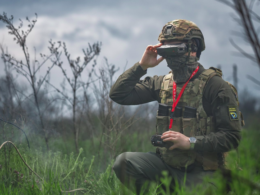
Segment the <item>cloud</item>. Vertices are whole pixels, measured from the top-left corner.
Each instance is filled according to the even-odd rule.
[[[39,16],[38,21],[28,40],[28,45],[32,52],[35,46],[38,53],[43,52],[48,53],[47,46],[50,39],[57,41],[65,41],[73,58],[82,54],[82,49],[87,47],[88,43],[93,43],[98,41],[102,42],[101,54],[98,60],[99,65],[103,64],[103,56],[107,57],[109,62],[123,68],[128,61],[128,68],[140,59],[147,45],[153,44],[157,43],[158,36],[164,24],[169,21],[176,19],[187,19],[196,23],[201,29],[204,35],[206,44],[206,49],[202,54],[200,62],[207,68],[221,64],[226,78],[232,75],[232,64],[237,63],[240,76],[240,88],[251,86],[250,81],[246,80],[246,75],[249,74],[257,78],[259,74],[259,68],[252,66],[250,61],[231,54],[235,50],[228,40],[234,36],[231,32],[235,30],[240,31],[239,26],[230,18],[230,13],[233,13],[232,9],[214,0],[210,1],[206,0],[166,1],[162,4],[154,1],[146,0],[139,1],[137,0],[127,1],[111,0],[87,1],[81,0],[73,2],[71,1],[38,1],[28,0],[21,2],[11,3],[11,1],[0,0],[1,4],[0,10],[4,10],[9,14],[13,14],[16,18],[15,22],[17,25],[18,17],[24,18],[27,14],[32,15],[37,12]],[[13,53],[19,58],[23,57],[19,47],[17,47],[8,34],[6,28],[2,25],[0,28],[0,40],[4,39],[4,42]],[[166,74],[169,70],[165,62],[148,71],[147,77],[155,74],[162,75]],[[55,75],[54,82],[59,83],[62,77],[58,69],[55,69],[53,74]],[[241,39],[235,38],[236,42],[250,52],[252,51]]]

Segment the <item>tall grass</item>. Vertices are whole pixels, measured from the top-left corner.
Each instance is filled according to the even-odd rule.
[[[58,138],[50,142],[52,150],[47,152],[45,147],[33,147],[45,141],[37,137],[30,137],[32,148],[29,150],[25,142],[20,143],[16,142],[19,149],[23,157],[30,167],[38,173],[44,180],[39,180],[23,163],[11,145],[6,145],[0,152],[0,194],[63,194],[61,190],[71,190],[77,188],[84,188],[84,191],[77,191],[69,194],[135,194],[122,186],[112,170],[112,166],[114,157],[100,158],[97,157],[98,139],[89,140],[79,143],[81,147],[80,152],[76,154],[71,151],[74,151],[73,139],[65,141]],[[260,152],[259,138],[260,136],[259,125],[242,131],[242,140],[239,147],[239,161],[238,154],[235,150],[230,152],[227,158],[227,166],[232,172],[230,187],[232,192],[229,194],[259,194],[259,192],[251,187],[249,182],[258,184],[260,180],[259,171],[260,166],[259,162]],[[123,151],[143,151],[141,152],[155,151],[148,139],[150,132],[145,132],[139,135],[135,132],[121,137],[122,141],[118,143],[117,147],[120,147],[120,143],[124,142],[125,146]],[[224,194],[226,190],[225,178],[220,173],[216,173],[215,178],[205,178],[205,182],[212,181],[218,188],[205,188],[204,184],[193,189],[177,188],[175,194]],[[161,181],[167,188],[160,188],[160,184],[152,184],[150,188],[150,194],[170,194],[168,189],[170,177],[165,174]],[[12,135],[9,130],[9,135],[6,133],[5,139]],[[100,156],[103,155],[101,150]]]

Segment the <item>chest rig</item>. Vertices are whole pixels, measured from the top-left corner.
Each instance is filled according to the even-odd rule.
[[[216,131],[214,116],[207,116],[202,104],[203,94],[203,90],[209,79],[216,75],[222,76],[221,70],[213,68],[202,71],[199,77],[189,82],[173,114],[171,111],[171,107],[173,103],[172,93],[173,83],[173,74],[170,73],[164,77],[161,87],[160,93],[161,103],[157,114],[156,133],[160,135],[169,130],[178,132],[190,137],[205,135]],[[168,165],[178,168],[182,168],[190,165],[197,161],[202,164],[204,170],[215,170],[222,164],[224,164],[224,155],[220,153],[205,152],[201,154],[199,154],[192,150],[178,150],[180,149],[169,150],[169,147],[174,143],[170,142],[165,142],[169,145],[165,147],[158,147],[157,151]],[[177,84],[177,95],[179,94],[184,84]],[[160,110],[160,106],[166,108],[168,114],[162,114]],[[172,128],[169,129],[169,124],[170,118],[173,118]]]

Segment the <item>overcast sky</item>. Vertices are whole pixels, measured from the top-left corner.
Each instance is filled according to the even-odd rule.
[[[138,61],[139,61],[147,45],[158,43],[158,36],[163,26],[168,22],[175,19],[185,19],[190,20],[196,23],[204,34],[206,49],[201,56],[200,63],[206,68],[213,66],[221,65],[224,75],[224,79],[228,79],[232,84],[232,68],[233,64],[237,64],[239,77],[239,90],[246,88],[260,98],[260,88],[245,77],[251,75],[259,79],[260,69],[250,61],[244,58],[233,55],[234,49],[229,40],[230,38],[234,38],[238,45],[251,53],[251,48],[242,40],[234,36],[234,31],[242,32],[240,26],[232,19],[231,14],[235,15],[232,9],[221,3],[215,0],[165,0],[160,2],[153,0],[97,0],[93,1],[87,0],[76,0],[72,1],[64,0],[41,0],[37,1],[33,0],[0,0],[1,5],[0,9],[0,13],[6,12],[9,15],[14,15],[14,25],[19,25],[19,18],[23,19],[27,16],[33,19],[34,13],[38,13],[38,20],[35,27],[29,36],[28,41],[28,45],[31,52],[35,46],[38,54],[42,52],[47,53],[47,48],[49,40],[66,42],[69,51],[73,57],[82,56],[82,49],[87,47],[88,43],[102,42],[101,52],[98,58],[98,67],[104,66],[104,61],[103,57],[107,57],[109,62],[114,64],[123,70],[126,63],[128,68]],[[4,25],[0,22],[0,43],[8,47],[9,52],[19,59],[23,58],[21,50],[15,43]],[[169,70],[165,61],[156,67],[148,70],[147,76],[160,75],[168,74]],[[56,68],[52,71],[51,82],[57,86],[62,81],[62,75],[60,69]],[[0,70],[3,71],[3,65],[0,61]],[[260,5],[254,9],[259,13]],[[86,70],[83,76],[88,75]]]

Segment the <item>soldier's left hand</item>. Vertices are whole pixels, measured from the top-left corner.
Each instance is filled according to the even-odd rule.
[[[169,130],[169,131],[164,132],[161,137],[162,138],[164,142],[169,141],[174,143],[175,144],[168,149],[171,150],[172,150],[176,148],[183,150],[187,150],[190,149],[190,144],[189,137],[188,137],[183,134],[178,132],[172,131]]]

